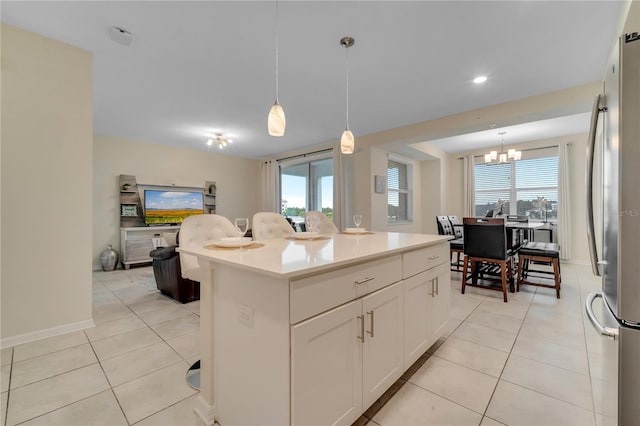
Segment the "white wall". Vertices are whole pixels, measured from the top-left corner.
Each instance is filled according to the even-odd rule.
[[[390,153],[386,150],[375,147],[370,147],[370,165],[368,174],[363,173],[361,185],[361,191],[370,194],[371,224],[370,228],[377,231],[396,232],[421,232],[422,214],[421,215],[422,197],[422,188],[421,169],[420,162],[407,157],[396,154],[391,154],[394,158],[407,163],[411,165],[412,170],[412,174],[410,183],[412,187],[413,204],[412,221],[403,223],[393,224],[388,224],[388,201],[386,192],[383,194],[375,193],[374,188],[374,178],[376,175],[383,176],[386,183],[388,160]]]
[[[1,339],[2,347],[91,325],[91,270],[92,130],[92,58],[89,52],[2,24],[1,52],[2,56],[2,117],[1,178],[2,204]]]
[[[421,172],[422,200],[420,213],[422,220],[421,232],[431,234],[437,234],[438,232],[435,217],[439,215],[449,214],[442,209],[441,194],[447,191],[446,186],[441,178],[441,166],[442,162],[439,158],[432,160],[425,160],[421,162]]]
[[[260,161],[220,154],[136,141],[127,140],[103,135],[94,135],[94,149],[93,252],[93,268],[99,269],[99,254],[109,243],[120,252],[120,222],[118,178],[120,174],[135,175],[138,184],[204,187],[206,181],[215,181],[217,185],[216,212],[231,219],[238,217],[247,217],[251,219],[254,213],[258,211],[260,202]]]

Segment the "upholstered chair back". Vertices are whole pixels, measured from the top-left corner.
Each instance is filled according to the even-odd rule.
[[[338,229],[335,225],[324,213],[317,211],[310,211],[306,213],[306,217],[311,217],[314,222],[315,226],[314,231],[315,231],[321,234],[326,234],[326,235],[338,233]]]
[[[454,232],[453,227],[450,222],[448,218],[448,216],[436,216],[437,225],[438,227],[438,231],[439,235],[455,235]]]
[[[211,244],[222,238],[229,237],[238,236],[234,226],[226,217],[214,214],[192,215],[185,219],[180,227],[179,242],[179,247],[184,248],[201,248],[206,245]],[[195,256],[190,255],[180,252],[181,272],[182,277],[199,282],[201,281],[199,265]]]
[[[448,216],[449,221],[451,224],[456,238],[461,238],[463,235],[463,227],[461,226],[454,226],[457,225],[462,225],[461,223],[455,215],[452,215]]]
[[[252,226],[252,233],[254,240],[262,240],[278,238],[283,238],[292,235],[295,231],[283,216],[277,213],[271,212],[260,212],[253,215]]]
[[[508,258],[506,231],[504,219],[500,218],[484,218],[480,219],[474,218],[464,218],[464,254],[470,257],[504,260]]]

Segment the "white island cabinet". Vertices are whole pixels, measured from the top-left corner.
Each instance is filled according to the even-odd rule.
[[[335,235],[330,238],[307,241],[280,239],[261,241],[262,247],[239,250],[201,248],[184,251],[198,257],[203,272],[201,286],[201,392],[195,410],[201,423],[209,425],[215,420],[222,425],[308,425],[351,424],[442,334],[447,320],[450,300],[447,237],[420,234],[377,233],[364,235]]]

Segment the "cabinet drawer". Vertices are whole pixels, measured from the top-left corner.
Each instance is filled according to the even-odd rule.
[[[124,261],[130,261],[151,260],[149,256],[150,251],[154,249],[153,244],[151,239],[137,240],[126,240],[126,255]]]
[[[445,243],[409,252],[403,254],[403,278],[409,277],[434,267],[448,261],[449,257],[449,243],[445,241]]]
[[[291,313],[290,320],[293,324],[317,314],[401,280],[402,274],[402,266],[401,255],[387,258],[335,270],[290,282],[290,305]]]

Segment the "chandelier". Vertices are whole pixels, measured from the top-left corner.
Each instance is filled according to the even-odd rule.
[[[504,135],[507,133],[503,131],[498,134],[501,136],[501,150],[499,154],[497,151],[492,151],[484,156],[485,160],[485,163],[505,163],[509,161],[516,161],[521,159],[521,152],[514,149],[509,149],[505,154],[504,149]]]
[[[214,134],[214,138],[210,138],[207,142],[207,146],[211,146],[215,145],[216,146],[221,150],[227,146],[229,144],[233,143],[233,139],[222,138],[222,133],[216,132]]]

